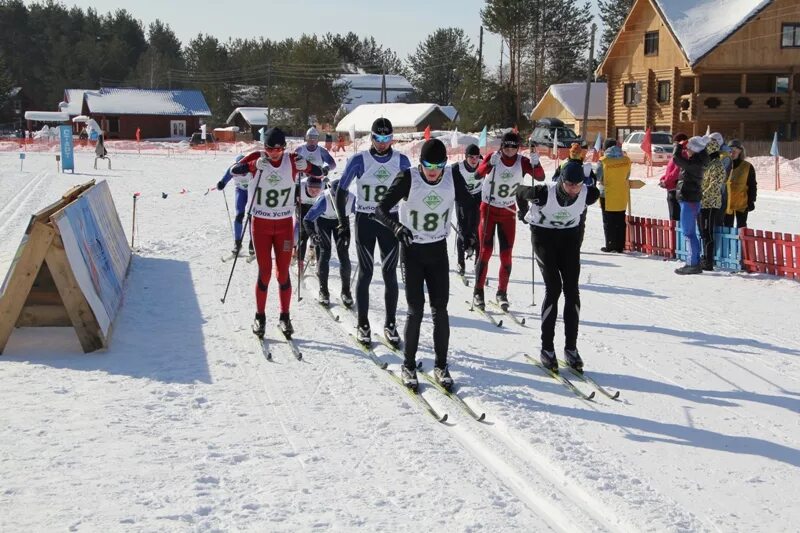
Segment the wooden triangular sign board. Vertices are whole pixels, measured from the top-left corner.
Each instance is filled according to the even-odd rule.
[[[92,181],[71,189],[58,201],[33,215],[0,291],[0,355],[4,350],[14,327],[72,326],[75,330],[84,352],[91,352],[107,346],[111,324],[121,301],[121,290],[130,260],[130,252],[106,183],[102,181],[98,186]]]

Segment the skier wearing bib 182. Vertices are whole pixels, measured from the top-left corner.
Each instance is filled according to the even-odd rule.
[[[475,201],[470,205],[458,204],[456,213],[457,223],[457,249],[458,275],[463,276],[465,272],[465,255],[470,255],[476,253],[479,212],[478,208],[480,204],[482,181],[476,177],[477,168],[481,161],[480,147],[471,143],[465,150],[465,160],[451,166],[453,174],[461,176]]]
[[[350,308],[353,304],[350,288],[351,261],[349,255],[349,243],[343,242],[337,230],[338,220],[334,205],[340,181],[338,179],[332,181],[329,188],[318,198],[303,220],[303,224],[312,242],[318,243],[317,269],[316,270],[320,288],[318,303],[328,307],[330,302],[328,279],[329,275],[329,263],[331,256],[332,244],[335,243],[340,267],[341,289],[341,299],[344,306]],[[348,191],[348,200],[346,206],[346,212],[349,216],[355,210],[355,195]]]
[[[449,234],[453,207],[456,200],[466,206],[474,202],[462,178],[447,167],[447,150],[439,139],[430,139],[421,148],[419,166],[402,171],[394,180],[386,195],[378,204],[374,217],[392,231],[402,245],[402,261],[408,310],[404,339],[405,360],[402,369],[402,377],[405,385],[415,390],[418,385],[416,374],[416,354],[425,301],[424,290],[427,285],[432,318],[435,356],[434,379],[449,391],[454,384],[447,367],[447,355],[450,331],[447,307],[449,296],[449,265],[446,239]],[[400,206],[399,222],[390,212],[399,202]]]
[[[371,130],[371,149],[354,154],[348,161],[340,181],[336,198],[336,210],[339,221],[338,232],[344,243],[349,243],[350,233],[348,213],[346,209],[347,192],[354,179],[357,185],[356,196],[355,239],[359,269],[356,287],[356,299],[358,319],[357,339],[363,344],[371,345],[371,330],[368,316],[369,306],[369,287],[373,274],[373,257],[376,240],[381,252],[382,271],[385,288],[385,310],[384,337],[395,346],[399,346],[400,339],[396,326],[396,311],[398,295],[397,269],[398,253],[398,240],[389,229],[372,218],[376,207],[386,194],[395,176],[411,166],[407,157],[392,150],[393,130],[391,122],[385,118],[378,118],[373,122]],[[389,215],[397,221],[396,212]]]
[[[235,243],[232,252],[233,255],[238,255],[241,251],[243,236],[243,225],[248,196],[247,192],[247,188],[250,176],[246,174],[244,175],[234,176],[231,172],[232,166],[227,169],[225,174],[221,180],[216,185],[217,190],[223,190],[230,180],[234,178],[235,188],[235,203],[234,236]],[[258,152],[253,152],[245,156],[241,154],[236,157],[234,166],[242,161],[247,162],[254,161],[260,157]],[[249,242],[249,249],[251,254],[254,253],[252,237]]]
[[[526,210],[528,200],[532,204],[526,218],[532,227],[535,255],[545,283],[545,296],[542,304],[541,341],[540,359],[543,365],[554,372],[559,369],[554,349],[555,326],[558,312],[558,301],[563,289],[565,298],[564,313],[565,337],[564,353],[567,364],[581,373],[583,364],[576,346],[579,326],[580,300],[579,293],[580,253],[582,230],[586,206],[595,203],[599,197],[599,191],[594,184],[586,185],[582,164],[570,162],[562,168],[558,179],[554,185],[520,186],[516,194],[520,210]]]
[[[530,158],[518,154],[521,140],[516,132],[507,132],[502,137],[500,150],[494,153],[479,165],[476,176],[483,179],[478,232],[480,251],[477,265],[473,302],[476,307],[484,308],[484,289],[489,263],[493,250],[495,227],[498,233],[500,264],[498,288],[496,295],[497,303],[504,309],[508,308],[507,288],[512,266],[512,251],[515,239],[516,221],[515,193],[523,181],[524,174],[528,174],[538,181],[543,181],[545,177],[544,171],[539,163],[537,154],[532,154]]]
[[[288,337],[293,333],[289,312],[291,300],[291,285],[289,273],[293,243],[293,217],[296,193],[296,180],[300,172],[322,178],[322,168],[309,163],[299,155],[285,153],[286,143],[284,132],[277,128],[272,128],[266,132],[265,149],[255,161],[241,162],[230,169],[233,175],[251,175],[248,187],[248,203],[250,207],[251,233],[254,243],[258,265],[258,277],[256,285],[256,311],[253,333],[262,338],[265,332],[265,310],[268,287],[272,272],[272,253],[274,250],[280,299],[279,329]]]

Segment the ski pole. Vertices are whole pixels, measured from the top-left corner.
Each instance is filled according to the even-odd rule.
[[[249,225],[251,221],[252,215],[251,215],[253,203],[256,196],[255,192],[257,192],[260,184],[260,180],[264,170],[260,170],[257,178],[253,196],[250,201],[247,211],[248,215],[243,228],[243,235],[246,234]],[[224,304],[227,296],[233,275],[238,260],[239,254],[237,253],[234,258],[230,273],[223,296],[220,301]],[[259,269],[259,279],[261,274]]]
[[[534,237],[533,228],[531,228],[531,243],[532,247],[531,260],[531,285],[532,301],[531,306],[536,306],[535,299],[535,241]]]
[[[236,238],[238,237],[235,233],[233,227],[232,221],[226,194],[225,189],[222,189],[224,201],[225,201],[225,205],[229,221],[229,225],[230,229],[235,241],[239,239]]]

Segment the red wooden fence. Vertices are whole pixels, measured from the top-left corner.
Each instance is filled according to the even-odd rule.
[[[800,280],[800,236],[752,229],[744,228],[738,230],[743,249],[742,262],[745,270],[749,272],[759,272],[781,276],[793,279]]]
[[[676,244],[675,239],[675,221],[638,217],[626,216],[626,250],[670,258],[675,257]]]

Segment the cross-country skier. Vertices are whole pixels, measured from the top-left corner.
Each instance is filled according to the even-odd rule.
[[[265,310],[268,287],[272,272],[272,254],[274,250],[280,301],[279,329],[288,337],[294,332],[290,319],[291,287],[289,272],[293,242],[293,214],[295,209],[296,181],[300,172],[319,178],[323,175],[322,168],[309,163],[300,155],[285,153],[286,145],[285,134],[278,128],[270,128],[265,135],[264,150],[255,161],[237,163],[230,171],[234,176],[251,175],[248,187],[248,203],[250,207],[251,229],[258,265],[258,276],[256,286],[256,313],[252,331],[261,338],[265,333]]]
[[[447,366],[447,355],[450,331],[447,307],[449,296],[449,265],[446,239],[449,234],[454,201],[471,205],[474,201],[462,177],[453,172],[453,167],[447,167],[447,150],[439,139],[430,139],[421,147],[419,166],[402,171],[394,180],[386,195],[378,204],[374,217],[392,231],[397,237],[403,250],[402,262],[408,311],[404,337],[405,360],[402,369],[402,377],[406,386],[416,390],[418,385],[416,373],[416,355],[425,300],[424,291],[427,286],[432,318],[435,356],[434,379],[449,391],[454,385]],[[399,203],[400,207],[399,221],[390,211]]]
[[[336,168],[336,163],[326,148],[319,145],[319,139],[320,135],[317,129],[312,126],[306,131],[305,138],[305,144],[301,145],[295,149],[295,153],[300,155],[310,163],[317,166],[321,167],[325,176],[331,171]]]
[[[238,255],[241,251],[243,236],[243,225],[247,201],[247,188],[250,177],[249,175],[241,175],[235,177],[234,181],[235,185],[235,206],[234,233],[234,247],[232,251],[232,255]],[[216,188],[221,191],[234,176],[231,172],[232,167],[244,160],[246,155],[240,154],[236,157],[235,164],[227,169],[222,179],[217,183]],[[248,162],[256,159],[260,156],[258,152],[252,152],[249,156]],[[254,251],[251,237],[249,244],[249,250],[252,255]]]
[[[503,309],[508,309],[507,289],[512,266],[512,251],[515,239],[516,225],[516,215],[515,194],[526,173],[536,180],[543,181],[545,177],[544,171],[538,161],[538,155],[532,154],[532,159],[518,154],[521,141],[519,135],[513,131],[503,134],[500,149],[487,158],[479,165],[476,176],[483,179],[478,231],[480,252],[477,264],[473,302],[476,307],[485,308],[484,287],[488,270],[488,264],[493,252],[495,229],[498,233],[500,264],[499,280],[496,300]]]
[[[329,264],[333,243],[335,243],[340,267],[341,289],[341,299],[344,306],[348,308],[352,307],[353,303],[350,287],[351,262],[349,255],[349,242],[344,242],[341,238],[337,227],[339,223],[335,209],[335,199],[340,183],[339,179],[331,181],[329,188],[319,197],[303,219],[303,224],[312,242],[318,243],[318,250],[316,271],[320,288],[318,301],[325,306],[330,305],[330,297],[328,281],[329,275]],[[347,190],[348,197],[346,207],[349,228],[349,215],[355,211],[355,196]]]
[[[565,339],[564,352],[567,363],[578,372],[582,371],[583,364],[577,349],[580,304],[579,289],[581,229],[586,207],[597,201],[599,192],[595,185],[587,185],[582,164],[576,162],[565,165],[561,170],[559,178],[554,185],[520,186],[517,192],[517,198],[520,209],[525,209],[530,201],[531,207],[525,219],[532,225],[535,255],[545,283],[545,296],[542,304],[541,343],[540,359],[543,365],[556,373],[558,365],[554,349],[554,339],[559,297],[563,291],[565,298],[564,313]]]
[[[469,205],[460,202],[456,210],[457,225],[457,251],[458,275],[463,276],[465,272],[465,257],[476,253],[480,199],[481,195],[482,181],[476,178],[476,172],[481,160],[480,148],[474,144],[470,144],[465,151],[465,160],[451,166],[454,176],[460,176],[464,181],[475,202]]]
[[[297,258],[300,263],[300,270],[305,271],[305,260],[308,241],[309,236],[303,223],[303,220],[312,207],[323,190],[323,181],[319,178],[311,176],[302,178],[298,188],[297,211],[295,222],[298,227]]]
[[[348,188],[355,179],[356,191],[355,241],[359,264],[358,278],[356,285],[356,299],[358,319],[357,339],[363,344],[371,345],[371,330],[368,316],[369,306],[369,288],[373,274],[373,257],[376,241],[380,249],[383,279],[385,287],[385,309],[384,336],[392,345],[399,346],[400,338],[396,326],[396,309],[398,297],[397,269],[398,253],[397,238],[389,229],[372,218],[376,207],[386,194],[393,179],[399,172],[409,169],[411,165],[406,156],[392,150],[393,128],[391,121],[385,118],[378,118],[373,122],[371,130],[371,148],[351,156],[347,163],[341,179],[336,198],[336,209],[339,222],[338,230],[340,237],[345,243],[349,243],[350,237],[346,206]]]

